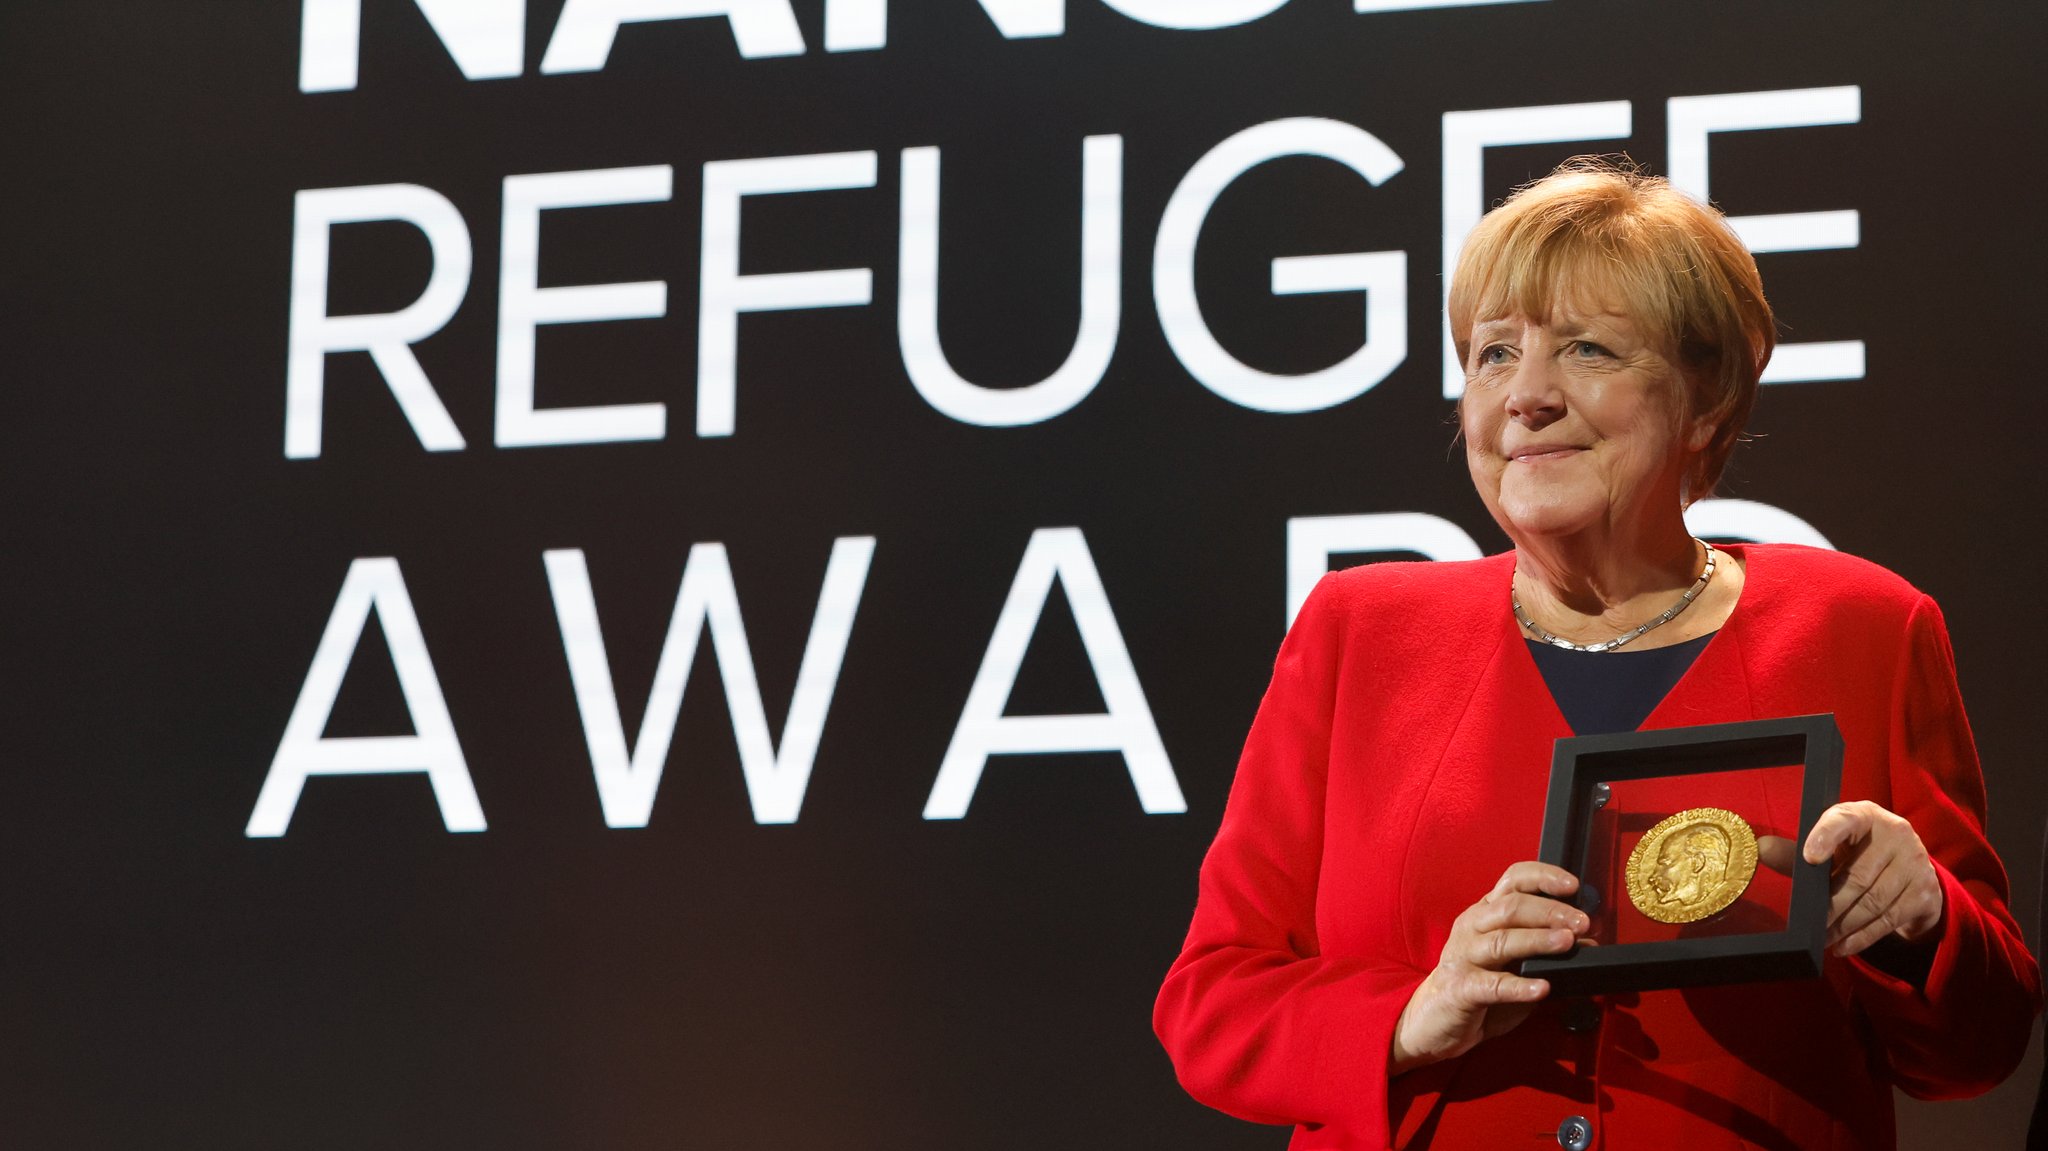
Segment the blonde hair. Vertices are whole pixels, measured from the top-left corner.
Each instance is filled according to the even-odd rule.
[[[1775,346],[1775,323],[1753,259],[1720,212],[1623,160],[1585,156],[1568,160],[1552,174],[1522,187],[1482,219],[1465,242],[1453,275],[1446,311],[1461,365],[1469,360],[1471,329],[1476,321],[1518,314],[1545,321],[1556,306],[1618,307],[1676,356],[1685,380],[1686,416],[1709,420],[1714,434],[1688,468],[1683,491],[1687,504],[1712,493],[1754,405],[1760,375]]]

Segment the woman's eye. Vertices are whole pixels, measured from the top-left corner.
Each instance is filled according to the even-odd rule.
[[[1507,362],[1508,350],[1505,346],[1496,344],[1488,346],[1480,351],[1478,360],[1481,365],[1498,365]]]
[[[1574,353],[1583,358],[1600,358],[1612,356],[1610,352],[1602,346],[1591,341],[1581,340],[1574,343]]]

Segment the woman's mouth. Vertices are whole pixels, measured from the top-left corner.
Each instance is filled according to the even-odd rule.
[[[1559,445],[1557,446],[1533,446],[1514,449],[1509,455],[1510,462],[1537,463],[1564,459],[1586,450],[1578,446]]]

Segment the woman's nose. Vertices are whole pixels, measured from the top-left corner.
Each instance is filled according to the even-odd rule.
[[[1564,394],[1554,365],[1539,357],[1533,357],[1519,365],[1507,389],[1505,402],[1508,416],[1532,429],[1538,429],[1562,417],[1565,411]]]

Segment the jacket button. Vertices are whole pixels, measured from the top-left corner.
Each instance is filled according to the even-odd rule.
[[[1566,1151],[1586,1151],[1592,1145],[1592,1130],[1589,1123],[1584,1117],[1575,1115],[1567,1118],[1561,1123],[1557,1131],[1557,1142]]]
[[[1574,1033],[1585,1033],[1597,1030],[1602,1020],[1602,1009],[1597,1001],[1585,998],[1574,998],[1565,1003],[1562,1014],[1562,1025],[1566,1031]]]

